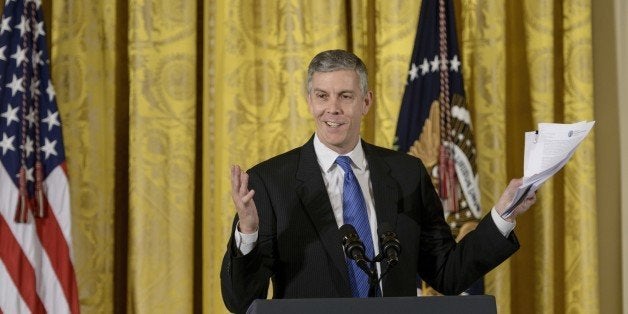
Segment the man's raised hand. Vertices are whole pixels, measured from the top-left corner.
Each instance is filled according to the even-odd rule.
[[[495,206],[495,208],[500,215],[502,215],[506,209],[512,202],[518,188],[522,185],[523,181],[522,179],[512,179],[508,185]],[[514,222],[515,218],[519,215],[527,211],[536,201],[536,196],[534,191],[525,196],[524,195],[524,200],[519,204],[505,220],[510,222]]]
[[[236,208],[239,220],[239,231],[245,234],[250,234],[258,231],[259,219],[256,207],[253,198],[255,191],[248,189],[248,182],[249,178],[248,174],[237,165],[232,165],[231,168],[232,199]]]

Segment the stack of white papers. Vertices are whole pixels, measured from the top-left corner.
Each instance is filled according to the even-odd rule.
[[[588,134],[596,121],[587,122],[584,121],[571,124],[545,123],[539,123],[537,131],[525,132],[524,165],[524,176],[522,185],[517,191],[513,200],[501,216],[506,219],[511,215],[513,210],[525,199],[528,194],[536,191],[544,182],[555,174],[564,166],[574,153],[576,149]]]

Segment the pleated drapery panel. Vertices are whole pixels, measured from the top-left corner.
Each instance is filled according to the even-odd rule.
[[[116,183],[120,179],[116,161],[120,152],[120,143],[126,142],[116,129],[125,120],[119,117],[120,110],[128,110],[128,101],[122,97],[129,88],[120,82],[120,77],[128,65],[124,60],[126,47],[119,47],[119,24],[118,3],[114,1],[51,1],[44,3],[47,30],[51,41],[50,52],[52,77],[62,122],[71,198],[74,261],[82,313],[110,313],[114,311],[114,282]]]
[[[197,72],[201,66],[197,52],[197,14],[197,3],[190,1],[177,2],[162,0],[129,2],[128,55],[129,86],[129,184],[128,297],[128,312],[147,313],[157,311],[166,313],[191,312],[194,304],[193,283],[196,275],[194,271],[194,243],[199,240],[194,238],[195,203],[195,177],[198,167],[196,163],[196,148],[199,144],[196,137],[197,101]]]
[[[509,179],[523,175],[523,131],[534,130],[539,122],[574,122],[593,119],[591,35],[590,3],[586,1],[539,1],[496,2],[484,3],[473,1],[461,1],[463,65],[469,101],[475,114],[478,161],[484,207],[491,206]],[[539,190],[537,203],[531,211],[519,219],[516,231],[522,244],[521,250],[512,258],[490,274],[487,281],[487,292],[496,296],[499,313],[594,313],[598,312],[597,250],[595,171],[593,136],[589,136],[566,167]]]

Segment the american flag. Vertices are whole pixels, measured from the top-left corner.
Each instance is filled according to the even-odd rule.
[[[72,258],[70,200],[60,117],[55,98],[55,92],[51,83],[45,32],[41,10],[41,0],[6,0],[0,27],[0,266],[0,313],[79,313],[78,293]]]
[[[479,186],[477,172],[475,143],[472,130],[471,115],[466,105],[462,73],[462,64],[457,41],[454,9],[452,0],[422,1],[417,31],[405,89],[398,119],[394,148],[420,158],[431,173],[433,182],[437,188],[442,201],[446,217],[454,235],[464,234],[469,228],[473,229],[481,215]],[[481,289],[474,289],[471,294],[481,293]]]

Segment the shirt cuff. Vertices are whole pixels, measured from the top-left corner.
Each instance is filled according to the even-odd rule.
[[[491,215],[494,222],[496,226],[502,234],[504,237],[508,237],[516,225],[516,222],[511,222],[507,221],[502,218],[494,207],[493,207],[491,211]]]
[[[251,252],[255,247],[257,242],[258,236],[258,230],[251,234],[246,234],[239,231],[239,220],[235,228],[234,237],[237,248],[243,256]]]

